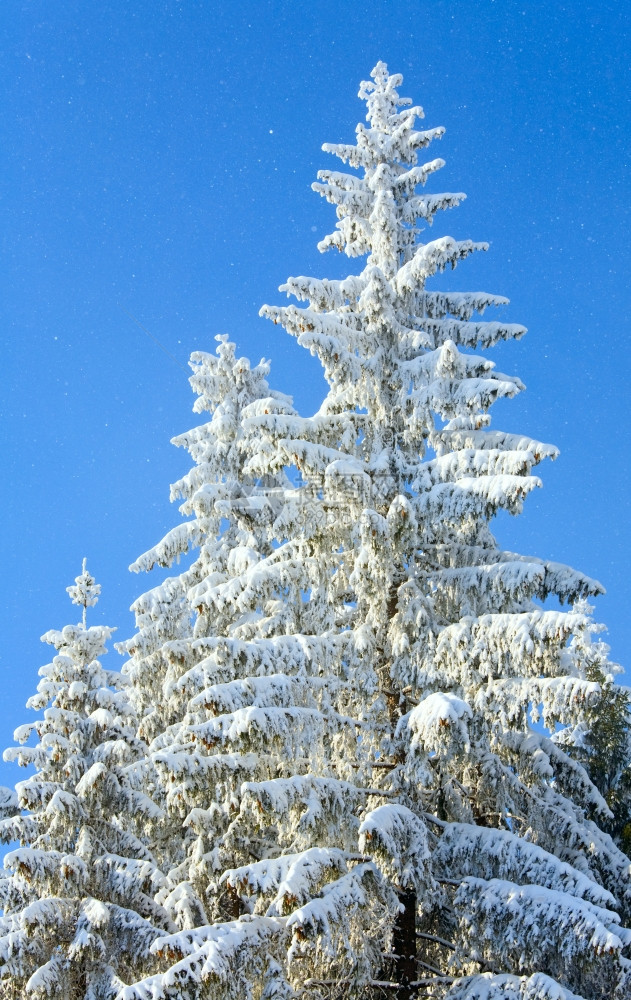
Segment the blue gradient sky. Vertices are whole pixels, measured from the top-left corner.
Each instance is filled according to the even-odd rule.
[[[334,210],[309,190],[317,169],[337,164],[319,149],[323,141],[351,141],[363,108],[356,90],[379,58],[405,75],[402,92],[425,106],[427,127],[444,124],[448,133],[431,151],[448,162],[427,187],[468,192],[465,206],[436,220],[431,234],[490,241],[490,252],[460,266],[446,280],[450,288],[504,293],[512,300],[502,317],[530,328],[526,339],[494,351],[499,369],[520,375],[529,388],[518,400],[495,407],[494,425],[557,443],[562,458],[541,468],[545,488],[530,499],[523,517],[500,519],[495,530],[509,549],[570,563],[603,581],[609,593],[596,604],[616,658],[628,661],[629,626],[629,232],[630,36],[623,3],[466,0],[221,4],[200,0],[4,1],[0,15],[0,138],[4,161],[0,183],[0,295],[3,389],[0,399],[3,435],[1,605],[6,619],[0,635],[0,745],[9,744],[48,652],[38,641],[44,631],[79,618],[64,592],[86,557],[104,592],[90,620],[118,626],[121,639],[134,630],[129,604],[154,581],[128,575],[127,565],[180,519],[168,501],[168,485],[188,468],[187,455],[170,446],[169,437],[196,424],[184,366],[192,349],[214,349],[214,334],[226,332],[251,359],[272,358],[272,385],[293,394],[304,414],[319,407],[323,386],[318,365],[282,331],[256,316],[261,303],[281,301],[277,288],[290,273],[334,277],[356,270],[359,262],[318,254],[314,244],[334,226]],[[165,353],[123,311],[131,311],[179,363]],[[113,651],[108,666],[122,663]]]

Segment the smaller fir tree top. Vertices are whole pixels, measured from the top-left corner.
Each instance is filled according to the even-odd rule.
[[[73,604],[79,605],[83,607],[82,623],[84,628],[86,627],[86,613],[87,607],[92,607],[96,605],[101,591],[101,587],[87,570],[86,565],[87,560],[84,557],[82,565],[82,573],[75,578],[75,584],[66,588]]]
[[[35,722],[18,727],[14,737],[20,745],[6,750],[3,759],[34,768],[36,772],[16,785],[18,813],[0,821],[0,840],[21,845],[6,855],[0,886],[0,995],[4,999],[62,997],[66,1000],[111,1000],[125,983],[157,967],[149,948],[158,935],[175,928],[164,907],[154,900],[166,882],[148,845],[160,811],[145,792],[145,746],[136,736],[136,715],[127,697],[125,677],[103,668],[99,660],[114,629],[107,626],[86,626],[86,608],[96,604],[100,589],[83,561],[82,572],[67,590],[73,603],[83,607],[83,622],[48,631],[42,638],[56,649],[52,662],[41,668],[37,693],[27,701],[27,707],[44,712]]]

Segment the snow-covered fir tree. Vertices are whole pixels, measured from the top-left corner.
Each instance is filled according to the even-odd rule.
[[[429,241],[424,226],[465,197],[459,193],[423,194],[424,183],[444,164],[438,157],[419,164],[418,156],[444,129],[416,130],[422,110],[397,94],[401,80],[380,63],[360,89],[369,125],[359,124],[355,143],[324,146],[356,172],[324,171],[314,188],[337,207],[338,228],[319,245],[368,259],[360,273],[339,280],[293,277],[281,288],[304,304],[262,309],[321,360],[329,391],[315,416],[299,418],[286,398],[273,393],[224,342],[217,356],[193,356],[200,406],[213,412],[211,422],[175,441],[190,449],[196,467],[175,489],[190,520],[137,562],[136,569],[170,561],[194,545],[200,550],[191,568],[138,600],[139,634],[127,644],[129,667],[164,804],[185,833],[173,849],[168,891],[199,900],[179,929],[151,946],[170,967],[121,990],[120,1000],[346,998],[448,998],[452,1000],[592,1000],[630,996],[630,863],[605,831],[612,812],[574,750],[604,696],[610,670],[592,643],[593,626],[584,600],[602,587],[569,567],[501,550],[489,527],[499,509],[518,514],[526,496],[540,484],[533,467],[558,451],[527,436],[490,429],[490,406],[523,390],[518,377],[498,373],[489,359],[474,352],[523,334],[523,326],[480,318],[485,309],[507,303],[495,293],[431,291],[430,278],[487,245],[443,236]],[[297,467],[303,479],[297,488],[285,479]]]
[[[603,626],[591,624],[581,637],[581,641],[587,642],[580,654],[581,669],[589,680],[596,681],[600,688],[600,698],[594,700],[588,705],[582,723],[574,729],[568,727],[558,737],[571,755],[583,763],[595,784],[605,799],[611,811],[611,816],[604,826],[627,854],[631,851],[631,702],[629,689],[616,684],[614,678],[623,669],[608,660],[609,648],[597,635],[603,631]],[[582,607],[588,615],[594,609],[586,604]]]
[[[208,814],[217,815],[225,781],[243,780],[245,763],[235,771],[233,757],[208,756],[179,749],[181,727],[207,720],[207,687],[213,680],[222,679],[223,636],[234,634],[250,636],[252,629],[245,615],[236,623],[233,603],[229,600],[214,608],[209,622],[206,592],[226,584],[235,573],[255,564],[273,550],[271,488],[275,483],[284,497],[285,476],[270,477],[264,490],[257,488],[257,478],[243,472],[247,453],[243,425],[245,412],[294,413],[289,398],[270,389],[266,380],[270,363],[263,361],[252,367],[248,359],[235,357],[235,346],[222,334],[215,354],[193,353],[191,385],[198,396],[193,410],[210,413],[210,420],[173,439],[174,445],[188,449],[194,461],[192,470],[171,487],[171,498],[183,500],[180,511],[192,518],[175,528],[130,567],[135,572],[172,564],[191,550],[198,550],[189,568],[142,595],[133,605],[138,629],[133,638],[119,645],[121,651],[132,655],[127,667],[141,716],[140,735],[152,741],[152,762],[161,780],[152,786],[152,794],[167,808],[168,816],[161,824],[161,855],[169,873],[170,893],[167,900],[181,927],[190,928],[235,911],[234,894],[223,885],[212,898],[207,891],[215,869],[206,860],[211,841]]]
[[[41,668],[38,690],[26,706],[44,712],[41,718],[18,728],[14,738],[22,745],[5,751],[5,759],[36,768],[34,774],[17,785],[17,809],[0,822],[0,838],[5,842],[19,841],[20,846],[6,854],[0,887],[3,915],[0,919],[0,996],[5,1000],[24,998],[62,1000],[112,1000],[126,983],[160,967],[151,949],[152,942],[177,927],[155,899],[165,882],[147,844],[153,824],[161,817],[142,787],[146,748],[136,737],[137,720],[127,697],[124,677],[101,666],[99,660],[114,629],[104,626],[86,626],[86,609],[96,604],[100,588],[83,563],[83,571],[68,590],[73,603],[83,607],[82,622],[47,632],[42,639],[57,650],[52,662]],[[33,734],[35,744],[26,743]]]

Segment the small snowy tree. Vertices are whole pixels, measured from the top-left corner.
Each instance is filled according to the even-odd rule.
[[[210,621],[207,591],[225,594],[235,573],[256,564],[272,551],[274,507],[271,487],[280,477],[269,477],[265,488],[243,470],[248,451],[242,419],[246,412],[293,413],[290,400],[267,385],[269,364],[263,360],[256,366],[235,355],[235,346],[222,334],[215,354],[196,352],[191,356],[191,386],[197,395],[194,412],[211,414],[208,421],[172,439],[175,445],[186,448],[195,462],[190,472],[171,487],[171,498],[182,500],[180,511],[190,519],[175,528],[130,567],[134,572],[169,566],[191,551],[196,553],[188,568],[141,596],[133,605],[138,631],[118,648],[131,656],[127,666],[141,718],[140,734],[151,741],[152,761],[160,779],[152,790],[169,814],[161,826],[161,855],[167,868],[170,890],[167,902],[177,913],[178,925],[188,929],[207,922],[209,916],[231,915],[235,908],[235,895],[224,885],[209,899],[207,891],[214,867],[208,860],[213,828],[221,811],[220,797],[233,782],[252,776],[252,754],[238,766],[230,757],[215,756],[207,763],[201,741],[193,752],[181,750],[182,728],[207,720],[207,685],[230,676],[230,658],[245,655],[247,639],[257,627],[249,614],[235,614],[234,602],[228,597],[214,604]],[[239,636],[235,644],[224,639],[228,636]]]
[[[444,237],[424,242],[424,225],[465,198],[461,193],[426,194],[419,190],[444,161],[418,162],[418,153],[443,134],[414,128],[423,111],[398,95],[400,81],[380,62],[359,92],[369,111],[353,145],[324,146],[360,173],[324,171],[314,188],[337,207],[338,228],[319,245],[368,259],[361,273],[339,280],[293,277],[282,288],[307,304],[262,309],[321,360],[329,389],[318,414],[302,419],[270,393],[231,410],[229,438],[238,444],[238,481],[251,486],[231,494],[216,466],[197,456],[184,513],[204,509],[193,523],[202,556],[153,610],[148,660],[142,618],[129,669],[141,704],[156,704],[151,755],[168,805],[194,833],[170,879],[193,880],[207,919],[156,942],[153,949],[171,960],[170,969],[121,990],[120,1000],[250,997],[271,998],[431,997],[464,1000],[564,1000],[629,995],[629,932],[620,925],[631,904],[630,863],[602,828],[611,820],[610,808],[582,762],[570,753],[604,697],[602,677],[593,673],[592,628],[583,599],[602,590],[598,583],[567,567],[502,550],[489,526],[499,509],[518,514],[526,496],[541,483],[531,470],[556,448],[489,427],[491,405],[524,389],[518,378],[497,373],[491,361],[472,352],[524,334],[523,326],[479,318],[487,307],[507,304],[497,294],[427,290],[429,279],[487,245]],[[189,631],[183,644],[172,631],[182,599]],[[201,430],[209,454],[220,454],[220,436]],[[158,690],[143,664],[164,663]],[[213,383],[215,413],[220,411],[227,381]],[[302,474],[299,489],[282,481],[292,468]],[[574,606],[565,611],[544,602],[551,597]]]
[[[629,690],[615,683],[614,678],[623,669],[608,660],[609,648],[597,635],[604,627],[591,624],[573,641],[572,646],[581,645],[579,660],[583,672],[589,681],[597,681],[602,695],[587,706],[582,723],[575,729],[569,727],[557,736],[572,756],[583,764],[611,810],[611,816],[604,825],[616,842],[628,854],[631,850],[631,700]],[[588,616],[593,609],[585,603],[582,608]]]
[[[224,580],[230,576],[232,564],[260,558],[255,546],[265,545],[263,534],[251,531],[253,523],[266,523],[267,496],[259,498],[266,508],[257,518],[257,478],[243,474],[246,449],[241,418],[249,407],[258,405],[268,413],[293,412],[290,400],[281,393],[271,391],[267,385],[268,361],[251,368],[249,359],[235,357],[235,345],[221,334],[215,355],[196,351],[191,357],[191,386],[198,396],[193,409],[197,413],[210,412],[211,420],[172,439],[174,446],[186,448],[195,462],[191,471],[171,487],[171,500],[181,499],[180,512],[190,519],[172,529],[159,543],[137,559],[130,568],[134,572],[148,571],[157,565],[167,568],[191,551],[199,551],[185,572],[170,578],[137,599],[132,609],[136,614],[137,634],[119,647],[121,652],[131,654],[128,670],[143,718],[143,730],[149,734],[162,733],[168,726],[181,721],[190,695],[188,670],[201,658],[194,639],[209,632],[209,624],[203,614],[203,594],[210,580]],[[213,628],[221,635],[228,622],[215,618]],[[245,513],[244,528],[234,520],[237,510]]]
[[[76,1000],[111,1000],[125,983],[159,966],[149,947],[161,935],[176,927],[154,898],[165,882],[147,845],[151,828],[160,814],[142,790],[142,769],[147,750],[135,735],[137,719],[128,702],[123,677],[102,667],[99,660],[113,629],[103,626],[86,627],[86,608],[96,604],[100,589],[84,565],[82,573],[68,590],[73,603],[83,607],[82,623],[47,632],[42,638],[57,650],[52,662],[41,669],[37,694],[29,699],[28,707],[45,712],[38,721],[21,726],[14,736],[22,746],[5,751],[4,758],[36,769],[34,774],[16,786],[18,810],[0,823],[0,836],[4,842],[19,841],[21,846],[4,857],[5,877],[0,881],[3,915],[0,921],[0,997],[12,1000],[25,997]],[[36,744],[25,745],[33,734]]]

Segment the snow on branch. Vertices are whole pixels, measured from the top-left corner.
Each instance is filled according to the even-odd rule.
[[[265,915],[270,916],[286,915],[305,903],[320,891],[324,882],[328,882],[347,871],[349,854],[338,848],[322,848],[314,847],[300,853],[282,855],[226,871],[220,879],[236,890],[257,896],[257,909],[263,900]]]
[[[241,788],[242,800],[242,811],[250,811],[260,826],[268,826],[276,817],[283,820],[287,838],[292,844],[298,835],[314,839],[324,835],[338,838],[349,835],[345,828],[354,836],[360,823],[355,814],[365,805],[367,797],[380,794],[379,790],[358,786],[350,782],[331,777],[324,777],[309,774],[254,782],[245,782]]]
[[[160,543],[139,557],[130,567],[131,572],[145,572],[150,570],[156,565],[167,567],[190,550],[200,545],[204,537],[203,527],[198,520],[181,524],[170,530]]]
[[[483,879],[467,877],[456,893],[453,904],[459,916],[461,929],[467,940],[478,943],[473,954],[490,961],[507,962],[523,971],[535,972],[540,966],[561,971],[567,963],[582,963],[601,955],[620,953],[631,941],[631,931],[620,927],[618,914],[564,892],[535,885],[520,885],[501,879]]]
[[[488,249],[488,243],[476,243],[470,240],[457,241],[450,237],[443,237],[426,245],[420,246],[411,260],[400,268],[396,276],[394,284],[399,295],[410,294],[418,288],[423,286],[426,279],[439,271],[443,271],[449,264],[453,269],[459,260],[464,259],[474,252],[479,250],[484,251]]]
[[[348,964],[361,976],[363,964],[365,976],[379,944],[373,936],[367,942],[366,931],[373,935],[379,910],[383,910],[384,905],[398,908],[396,894],[384,884],[373,863],[360,863],[346,874],[325,886],[318,896],[293,912],[287,920],[287,928],[292,934],[292,942],[288,955],[291,962],[301,955],[313,956],[326,965],[341,966]]]
[[[390,879],[397,887],[408,890],[412,888],[421,893],[427,890],[428,883],[432,882],[427,863],[430,856],[426,827],[422,820],[407,807],[396,803],[389,803],[367,812],[359,828],[359,847],[362,852],[372,855],[375,862],[386,878]]]
[[[537,610],[523,613],[486,614],[478,618],[464,617],[460,622],[446,627],[440,632],[436,647],[436,663],[453,675],[463,669],[474,669],[484,678],[492,679],[523,674],[530,676],[558,674],[561,653],[573,631],[586,621],[583,615],[565,612]]]
[[[584,998],[566,988],[543,973],[537,972],[527,978],[504,973],[483,973],[461,979],[447,990],[443,995],[443,1000],[586,1000]]]
[[[428,752],[447,757],[453,753],[455,748],[466,748],[469,743],[468,721],[473,717],[472,710],[466,702],[449,692],[434,692],[422,700],[399,724],[399,730],[407,729],[413,734],[410,743],[411,748],[419,747]]]
[[[529,883],[584,899],[600,907],[612,907],[616,904],[613,895],[592,879],[549,852],[509,831],[452,822],[445,829],[432,856],[432,863],[450,878],[459,879],[468,876],[502,879],[521,884]]]
[[[246,996],[251,976],[262,973],[270,948],[278,947],[278,940],[285,935],[285,922],[278,919],[245,915],[238,920],[181,932],[156,940],[151,949],[159,957],[163,956],[174,962],[166,973],[146,978],[132,985],[123,987],[117,995],[116,1000],[171,1000],[202,983],[213,990],[214,996],[228,998]]]

